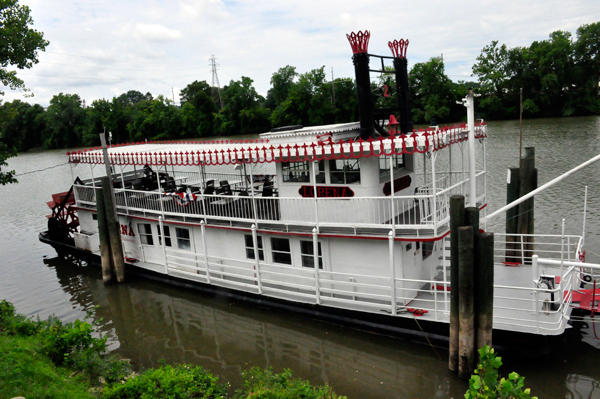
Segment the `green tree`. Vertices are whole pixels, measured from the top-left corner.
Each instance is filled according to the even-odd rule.
[[[434,117],[438,123],[447,120],[450,115],[450,108],[452,103],[456,101],[453,89],[453,84],[449,78],[444,74],[444,64],[441,57],[433,57],[428,62],[415,64],[409,73],[410,100],[412,109],[413,121],[417,123],[429,123]]]
[[[329,85],[326,85],[324,66],[299,75],[298,81],[291,86],[287,98],[275,109],[271,115],[272,126],[301,125],[321,125],[325,123],[332,123],[335,119],[335,114],[332,106],[331,89]]]
[[[44,148],[70,148],[82,145],[82,134],[84,129],[85,119],[85,110],[81,107],[82,103],[78,94],[67,94],[59,93],[50,100],[50,104],[47,110],[44,114],[40,114],[39,117],[44,119],[46,127],[42,137]]]
[[[268,119],[268,111],[260,111],[259,108],[264,108],[264,98],[258,94],[253,86],[253,79],[243,76],[240,81],[230,81],[229,85],[224,87],[222,93],[225,106],[219,113],[215,115],[215,132],[220,135],[251,134],[260,133],[264,126],[269,126]]]
[[[42,146],[41,137],[42,131],[44,130],[43,121],[36,116],[44,113],[44,109],[38,104],[33,105],[19,100],[15,100],[12,102],[5,102],[0,107],[0,139],[6,143],[9,147],[14,147],[19,151],[25,151],[31,148]]]
[[[17,155],[17,151],[14,147],[10,148],[5,143],[0,142],[0,184],[5,185],[11,183],[17,183],[18,181],[14,178],[15,172],[14,170],[6,171],[6,166],[8,166],[6,160],[11,157]],[[3,172],[2,169],[4,166],[5,170]]]
[[[298,74],[295,67],[287,65],[287,66],[281,68],[273,74],[270,82],[273,87],[267,91],[266,106],[267,108],[274,109],[281,104],[287,99],[289,92],[294,84],[294,81]]]
[[[181,90],[180,96],[182,105],[181,111],[185,137],[199,137],[208,136],[212,134],[214,119],[214,114],[218,112],[218,108],[211,95],[211,87],[204,81],[194,81]]]
[[[131,141],[156,140],[164,140],[181,138],[183,129],[181,115],[177,108],[173,105],[171,101],[160,94],[157,98],[151,101],[143,100],[137,103],[132,109],[131,114],[132,122],[127,125],[129,132]]]
[[[4,86],[14,90],[19,89],[23,91],[28,91],[25,86],[23,81],[16,76],[16,70],[9,71],[8,68],[13,67],[20,69],[31,68],[34,64],[38,63],[38,50],[44,51],[49,42],[43,39],[43,33],[31,28],[33,21],[30,14],[30,10],[28,6],[19,4],[18,0],[0,0],[0,80]]]

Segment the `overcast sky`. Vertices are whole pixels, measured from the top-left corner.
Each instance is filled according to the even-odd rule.
[[[574,33],[581,24],[600,21],[599,0],[567,0],[441,1],[271,0],[236,1],[216,0],[20,0],[31,8],[35,29],[42,31],[51,44],[39,55],[40,62],[32,68],[17,73],[36,96],[25,100],[47,106],[52,96],[60,92],[80,95],[88,105],[100,98],[108,99],[132,89],[172,97],[172,91],[178,104],[178,91],[195,80],[212,81],[209,58],[214,54],[219,65],[218,76],[221,86],[245,76],[251,77],[258,92],[266,96],[272,73],[287,65],[295,66],[300,73],[325,65],[329,80],[332,70],[335,77],[354,77],[350,46],[346,38],[347,33],[366,29],[371,31],[369,53],[391,55],[387,45],[388,41],[402,38],[410,40],[407,57],[410,65],[443,54],[447,74],[454,80],[469,79],[476,56],[494,39],[509,46],[527,46],[534,40],[545,40],[552,31],[565,30]],[[6,90],[5,100],[22,99],[22,93]]]

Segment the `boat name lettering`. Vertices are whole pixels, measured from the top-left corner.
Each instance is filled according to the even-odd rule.
[[[130,237],[135,237],[134,231],[132,227],[130,226],[121,224],[120,226],[121,228],[121,235],[132,236]]]
[[[354,197],[354,193],[349,187],[329,186],[317,186],[317,197],[345,198]],[[307,198],[314,197],[314,186],[300,186],[299,193],[302,197]]]

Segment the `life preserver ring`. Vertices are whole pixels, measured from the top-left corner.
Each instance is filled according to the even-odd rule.
[[[585,250],[582,251],[578,253],[578,258],[580,262],[585,262]]]

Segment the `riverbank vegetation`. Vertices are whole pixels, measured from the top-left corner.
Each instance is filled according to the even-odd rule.
[[[314,386],[303,380],[295,378],[288,369],[277,375],[270,369],[264,370],[253,368],[243,373],[245,383],[242,388],[229,394],[230,387],[202,367],[189,365],[167,365],[137,374],[133,372],[127,360],[123,360],[106,353],[106,338],[94,333],[94,326],[86,321],[77,320],[72,323],[64,323],[52,316],[46,321],[32,319],[17,313],[12,303],[2,300],[0,304],[0,398],[8,398],[22,396],[28,399],[51,398],[153,399],[168,398],[182,399],[193,398],[215,399],[232,397],[238,399],[251,398],[293,399],[298,398],[315,399],[319,398],[344,399],[327,386]]]
[[[35,147],[60,148],[99,145],[98,134],[103,131],[112,132],[112,143],[198,138],[260,133],[284,125],[315,125],[358,121],[356,93],[354,79],[343,78],[327,81],[324,66],[302,73],[288,64],[272,74],[270,89],[265,97],[258,94],[250,77],[230,81],[221,91],[222,107],[217,91],[204,81],[193,81],[181,91],[181,104],[176,106],[170,99],[133,90],[111,99],[94,100],[87,108],[78,94],[56,93],[47,108],[17,100],[0,105],[0,138],[7,146],[22,151]],[[519,118],[519,91],[523,88],[523,112],[525,117],[543,117],[600,114],[600,99],[598,89],[600,78],[600,23],[579,26],[575,37],[564,31],[552,32],[547,40],[533,42],[530,46],[510,48],[496,41],[484,47],[472,69],[476,82],[452,82],[445,73],[443,59],[435,57],[426,62],[414,64],[409,73],[414,123],[428,123],[434,117],[439,124],[464,120],[464,107],[457,103],[472,86],[477,94],[476,108],[481,117],[488,119]],[[391,99],[376,95],[387,85],[392,93],[395,85],[390,77],[381,77],[373,84],[374,100],[383,106]]]

